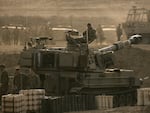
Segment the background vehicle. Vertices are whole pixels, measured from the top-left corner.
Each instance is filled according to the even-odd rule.
[[[125,23],[122,24],[122,27],[125,33],[125,34],[127,37],[128,38],[133,35],[135,34],[139,34],[142,35],[142,43],[146,43],[146,44],[150,43],[150,10],[143,8],[138,8],[134,6],[132,9],[130,9]]]

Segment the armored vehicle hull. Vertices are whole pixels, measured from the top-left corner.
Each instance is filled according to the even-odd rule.
[[[31,68],[39,75],[41,79],[42,85],[41,87],[45,88],[47,95],[60,96],[72,94],[79,95],[114,95],[114,106],[128,105],[132,105],[136,103],[136,89],[140,87],[141,83],[139,79],[135,77],[133,70],[111,69],[106,69],[113,65],[112,57],[112,53],[125,47],[132,44],[136,43],[140,41],[141,37],[140,35],[136,35],[125,41],[121,42],[117,42],[107,47],[99,49],[89,49],[89,48],[87,43],[81,43],[80,40],[75,40],[70,37],[67,38],[68,44],[67,48],[47,48],[43,47],[39,48],[35,47],[24,50],[21,54],[20,61],[20,65],[23,69],[24,67]]]

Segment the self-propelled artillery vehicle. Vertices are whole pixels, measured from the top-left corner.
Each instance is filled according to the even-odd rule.
[[[28,48],[27,47],[22,51],[20,59],[20,65],[22,68],[27,67],[31,67],[34,71],[36,73],[40,76],[43,83],[43,87],[44,87],[48,95],[66,95],[70,94],[99,95],[113,95],[115,101],[116,106],[122,105],[128,105],[135,104],[136,100],[136,89],[140,87],[141,83],[139,79],[135,77],[133,70],[117,69],[107,69],[113,65],[112,56],[113,52],[121,49],[132,44],[137,43],[141,40],[141,35],[135,35],[125,41],[117,42],[110,46],[99,49],[92,49],[88,47],[89,43],[85,42],[83,38],[79,39],[74,39],[74,37],[70,35],[66,35],[67,44],[67,48],[47,48],[44,44],[39,42],[49,38],[42,37],[37,39],[38,45]]]

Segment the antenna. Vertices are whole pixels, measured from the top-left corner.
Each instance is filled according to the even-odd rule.
[[[56,18],[57,22],[56,20],[56,25],[57,25],[59,21],[60,11],[60,5],[59,4],[60,0],[56,0],[55,4],[56,2]]]
[[[73,26],[72,15],[70,17],[70,23],[72,31],[73,31]]]
[[[88,34],[88,30],[87,28],[86,35],[86,42],[88,46],[88,41],[89,35],[88,37],[89,32]]]

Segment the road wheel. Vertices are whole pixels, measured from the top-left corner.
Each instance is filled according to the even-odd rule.
[[[120,95],[119,98],[119,106],[123,106],[126,105],[126,96],[124,95]]]
[[[127,105],[131,106],[133,102],[132,101],[132,94],[127,94]]]
[[[118,99],[119,101],[119,96],[117,95],[115,95],[114,98],[113,103],[113,107],[119,107],[119,102]]]

